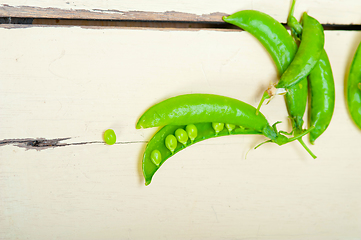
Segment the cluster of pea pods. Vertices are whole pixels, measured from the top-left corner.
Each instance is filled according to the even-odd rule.
[[[321,24],[306,13],[303,14],[301,24],[293,15],[295,0],[293,1],[287,23],[291,30],[292,36],[283,25],[265,13],[253,10],[245,10],[223,17],[224,21],[237,26],[250,33],[260,41],[267,50],[275,62],[280,76],[279,82],[269,87],[264,93],[258,108],[236,99],[218,95],[208,94],[186,94],[170,98],[151,107],[141,116],[137,123],[136,128],[162,127],[152,138],[148,143],[143,156],[142,167],[146,185],[149,185],[154,174],[167,159],[184,148],[198,142],[214,137],[241,134],[258,134],[263,135],[269,139],[265,142],[271,142],[281,145],[298,140],[313,158],[317,158],[303,142],[302,137],[309,133],[311,144],[327,129],[333,115],[335,100],[335,92],[333,75],[328,57],[324,48],[324,32]],[[260,112],[260,108],[265,100],[269,101],[276,95],[284,95],[287,108],[292,124],[292,132],[288,133],[277,130],[276,126],[279,122],[270,125],[264,115]],[[309,125],[307,129],[303,128],[303,117],[305,113],[308,98],[310,102]],[[358,104],[361,102],[360,83],[357,84]],[[351,66],[360,69],[361,64],[360,59]],[[357,77],[350,74],[350,79],[358,78],[359,82],[361,74],[359,70]],[[354,101],[357,97],[351,97],[354,92],[350,91],[349,95]],[[361,112],[358,112],[357,119],[361,121]],[[294,135],[289,138],[285,135]]]

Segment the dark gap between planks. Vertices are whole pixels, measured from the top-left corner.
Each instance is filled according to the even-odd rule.
[[[7,17],[0,17],[0,24],[19,24],[38,25],[61,26],[96,26],[103,27],[101,26],[120,27],[130,27],[153,28],[168,28],[191,29],[240,29],[233,25],[227,23],[201,22],[193,22],[171,21],[153,21],[119,20],[103,20],[71,19],[63,19],[41,18],[29,18]],[[361,25],[342,25],[324,24],[323,26],[325,30],[347,30],[351,31],[356,30],[361,30]]]

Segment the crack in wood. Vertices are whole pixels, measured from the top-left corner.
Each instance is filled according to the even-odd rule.
[[[25,148],[26,150],[33,149],[38,150],[38,151],[47,149],[52,148],[70,146],[84,145],[93,144],[106,144],[102,141],[89,141],[85,142],[65,143],[61,142],[67,140],[71,139],[71,137],[66,137],[68,138],[57,138],[53,139],[39,138],[35,138],[13,139],[8,139],[0,140],[0,146],[11,145],[22,148]],[[142,143],[146,143],[149,141],[123,141],[121,142],[117,142],[114,144],[127,144]]]

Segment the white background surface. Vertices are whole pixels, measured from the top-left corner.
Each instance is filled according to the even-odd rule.
[[[145,188],[141,170],[141,159],[146,143],[119,144],[108,146],[101,143],[76,146],[59,147],[40,151],[23,149],[10,145],[0,146],[0,239],[298,239],[361,239],[361,131],[352,123],[346,110],[343,91],[345,77],[355,50],[361,39],[361,33],[356,31],[327,31],[325,48],[330,58],[335,80],[336,98],[335,114],[329,127],[310,149],[319,157],[313,160],[297,142],[280,147],[270,143],[246,154],[251,148],[264,140],[262,136],[234,136],[208,140],[190,147],[169,159],[155,175],[151,184]],[[214,93],[236,98],[256,106],[263,91],[271,81],[277,80],[276,68],[265,49],[247,32],[214,30],[190,31],[107,28],[97,29],[73,27],[32,27],[16,29],[2,27],[0,31],[1,40],[0,51],[0,139],[73,137],[68,142],[101,141],[103,131],[109,128],[116,130],[118,141],[148,141],[156,129],[136,130],[135,125],[140,115],[150,106],[169,97],[185,93]],[[261,109],[271,123],[283,121],[279,128],[288,131],[290,127],[283,99],[279,97]]]

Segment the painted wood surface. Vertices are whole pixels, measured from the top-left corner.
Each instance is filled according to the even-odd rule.
[[[190,0],[164,1],[160,0],[154,1],[127,1],[107,0],[87,1],[83,0],[73,1],[59,0],[49,1],[29,0],[25,1],[21,0],[2,1],[0,8],[0,16],[7,17],[55,18],[88,19],[130,20],[183,21],[212,22],[222,22],[221,17],[245,9],[255,9],[266,13],[280,21],[285,23],[292,0],[279,0],[275,1],[259,0],[250,0],[236,1],[232,0],[218,1]],[[295,17],[301,17],[302,12],[306,11],[312,16],[316,18],[323,24],[361,24],[361,1],[357,0],[322,0],[318,1],[308,0],[298,1],[295,13]]]
[[[280,147],[270,144],[250,150],[265,139],[259,136],[234,136],[208,140],[188,148],[169,159],[155,175],[152,183],[146,187],[141,173],[142,152],[156,129],[136,130],[135,123],[142,113],[153,104],[172,96],[187,93],[213,93],[237,98],[255,106],[269,83],[277,80],[276,68],[265,49],[247,32],[235,31],[182,31],[153,29],[91,28],[69,27],[38,27],[16,28],[4,25],[0,30],[1,41],[0,50],[0,140],[71,138],[60,142],[70,145],[41,150],[27,149],[9,143],[0,145],[0,239],[288,239],[357,239],[361,237],[361,132],[352,122],[347,112],[344,97],[344,81],[354,52],[361,39],[361,31],[327,31],[325,47],[333,68],[336,87],[336,106],[333,120],[327,131],[310,147],[318,157],[315,161],[296,142]],[[281,119],[280,129],[291,130],[283,100],[280,96],[261,109],[271,124]],[[118,139],[117,145],[109,146],[102,143],[102,132],[109,128],[115,129]]]

